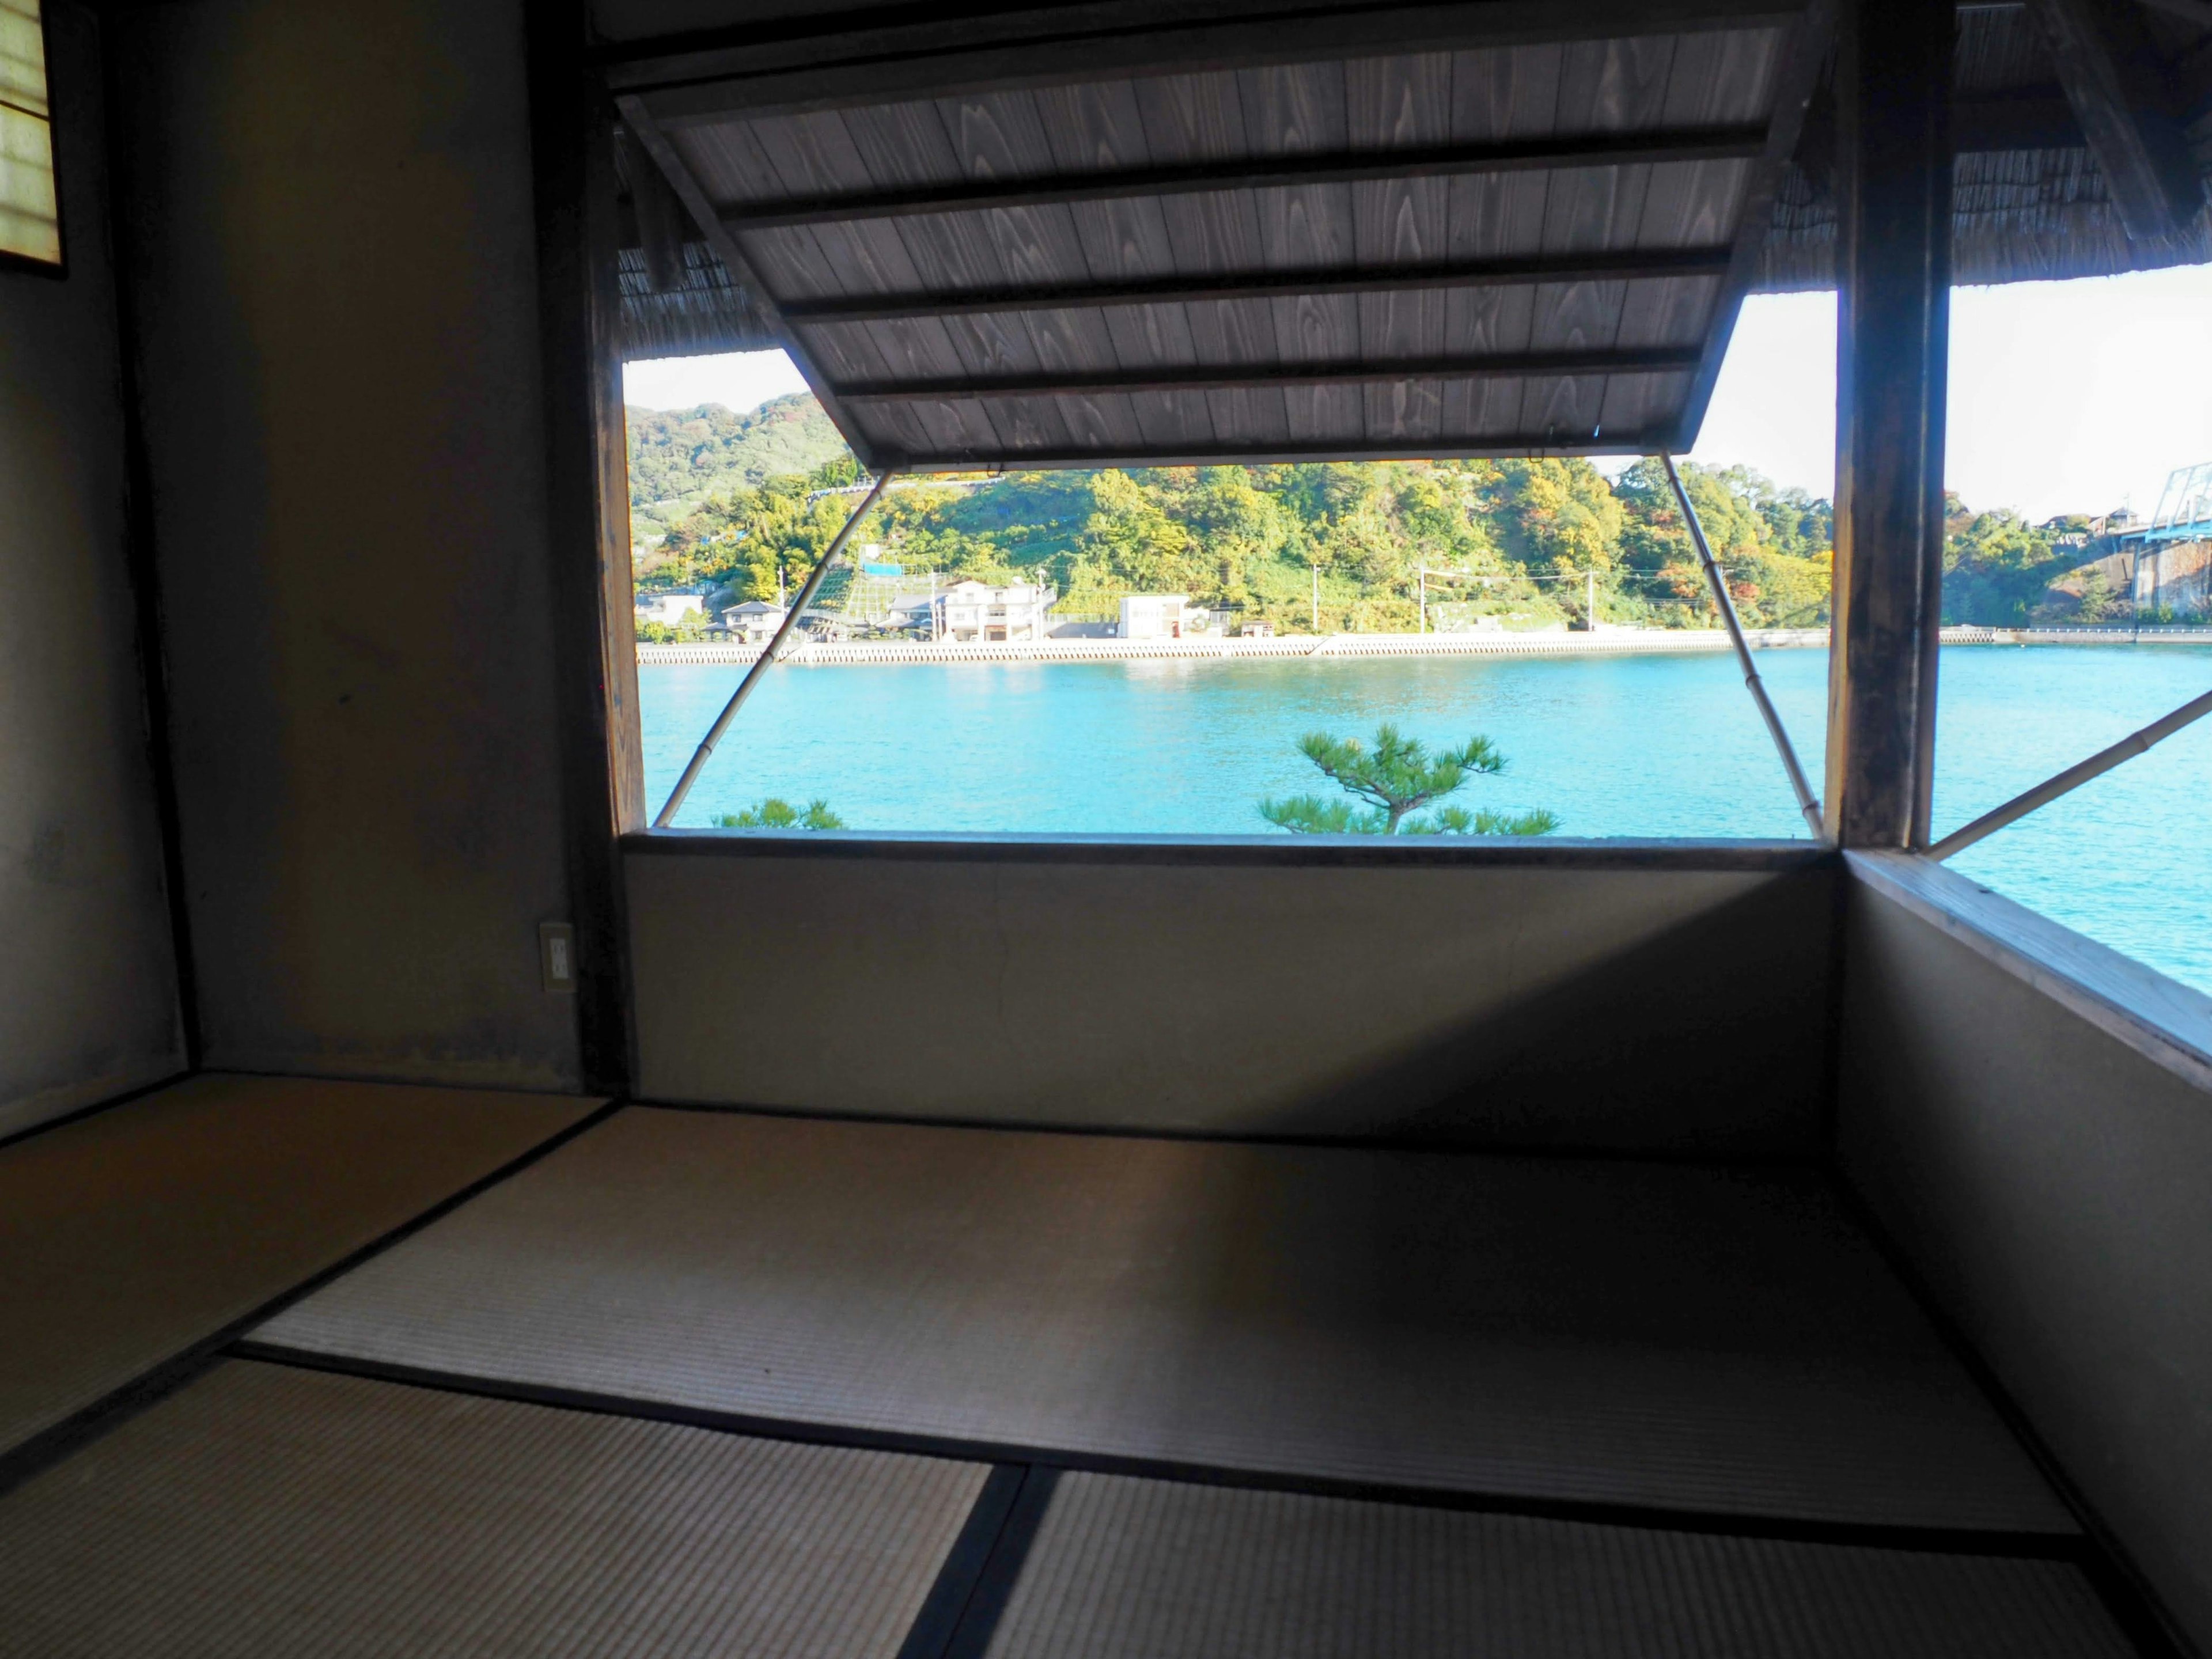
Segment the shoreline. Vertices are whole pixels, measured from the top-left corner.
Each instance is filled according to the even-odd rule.
[[[786,651],[780,662],[797,666],[980,662],[1091,662],[1149,659],[1304,659],[1431,656],[1528,658],[1725,651],[1730,647],[1726,632],[1717,629],[1430,635],[1334,635],[1136,640],[1086,638],[984,643],[902,641],[806,642]],[[2062,643],[2212,643],[2212,627],[2008,629],[1960,625],[1942,629],[1944,644],[2029,645]],[[762,655],[760,647],[696,642],[636,646],[638,665],[751,665]],[[1828,629],[1747,629],[1747,638],[1756,649],[1826,648],[1831,641]]]

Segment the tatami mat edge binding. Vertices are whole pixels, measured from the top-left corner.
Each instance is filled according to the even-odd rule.
[[[0,1352],[0,1490],[81,1443],[110,1416],[144,1403],[204,1364],[206,1353],[274,1311],[600,1121],[615,1108],[594,1098],[204,1073],[137,1101],[0,1150],[0,1325],[10,1336]]]
[[[1662,1507],[1418,1485],[1398,1485],[1103,1454],[1023,1443],[963,1439],[755,1415],[314,1352],[243,1335],[228,1343],[208,1363],[222,1357],[480,1398],[672,1424],[755,1438],[925,1456],[1031,1471],[1051,1477],[1078,1473],[1227,1489],[1667,1532],[1877,1548],[1887,1551],[2083,1564],[2095,1547],[2079,1531],[1936,1527]]]
[[[1212,1468],[1382,1492],[1422,1486],[1550,1503],[1984,1533],[2075,1533],[2074,1522],[1820,1177],[1805,1172],[1085,1137],[633,1109],[252,1333],[300,1353],[841,1432],[1136,1468]]]

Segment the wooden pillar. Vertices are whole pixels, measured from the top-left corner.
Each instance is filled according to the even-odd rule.
[[[589,17],[582,0],[544,0],[523,10],[529,62],[543,384],[539,404],[546,428],[549,526],[568,875],[581,1082],[592,1093],[626,1093],[631,1075],[626,927],[617,836],[644,826],[624,429],[616,321],[618,313],[611,108],[588,53]]]
[[[1838,352],[1834,593],[1826,808],[1829,832],[1846,847],[1924,847],[1929,836],[1941,587],[1952,171],[1949,116],[1954,17],[1953,0],[1843,0],[1837,42]]]

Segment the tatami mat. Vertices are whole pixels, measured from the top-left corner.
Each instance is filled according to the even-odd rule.
[[[991,1659],[1340,1659],[1371,1654],[1401,1659],[1633,1659],[1723,1654],[1787,1659],[2112,1659],[2134,1652],[2076,1568],[2061,1564],[1680,1534],[1070,1474],[1061,1477],[988,1651]]]
[[[117,1656],[316,1656],[316,1659],[433,1659],[436,1656],[749,1656],[749,1659],[891,1659],[988,1474],[984,1468],[937,1460],[750,1440],[696,1429],[476,1399],[244,1362],[229,1362],[0,1501],[0,1657],[115,1659]]]
[[[1843,1522],[2063,1531],[2072,1524],[2004,1427],[1820,1181],[1811,1174],[1214,1144],[830,1122],[631,1108],[278,1317],[256,1337],[323,1354],[810,1423],[1342,1480]]]
[[[427,1210],[580,1120],[598,1103],[561,1097],[210,1074],[0,1149],[0,1451],[25,1441]]]

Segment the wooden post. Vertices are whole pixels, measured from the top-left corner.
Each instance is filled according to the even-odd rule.
[[[1929,836],[1941,598],[1952,160],[1948,119],[1954,26],[1953,0],[1844,0],[1837,47],[1838,352],[1833,628],[1826,799],[1828,830],[1842,845],[1874,848],[1925,847]]]
[[[547,437],[549,558],[555,606],[556,714],[560,725],[569,921],[573,924],[581,1085],[592,1093],[625,1093],[632,1076],[625,921],[617,836],[643,825],[642,763],[638,717],[625,441],[618,350],[612,118],[587,53],[590,17],[580,0],[526,9],[536,199],[538,301],[544,380],[538,399]]]

